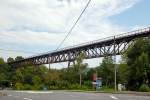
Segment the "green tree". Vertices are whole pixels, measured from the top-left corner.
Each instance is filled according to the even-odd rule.
[[[17,56],[15,59],[15,61],[21,60],[24,59],[22,56]]]
[[[117,77],[118,83],[120,83],[126,85],[128,81],[128,68],[127,64],[123,62],[124,63],[119,64],[118,67],[119,65],[118,70]]]
[[[0,58],[0,66],[2,67],[3,64],[5,64],[4,59],[2,58]]]
[[[0,83],[8,81],[6,82],[8,83],[3,85],[5,86],[9,86],[6,84],[10,84],[8,82],[12,81],[11,80],[12,72],[11,71],[11,67],[5,62],[3,58],[0,58]]]
[[[98,76],[102,78],[103,82],[103,84],[107,86],[112,87],[114,83],[114,66],[113,61],[111,57],[105,57],[103,60],[101,65],[96,68],[98,75]]]
[[[83,77],[82,76],[84,72],[87,67],[87,66],[88,65],[83,63],[83,59],[85,58],[85,54],[84,53],[80,53],[80,54],[76,59],[76,65],[75,63],[74,68],[78,71],[79,75],[80,82],[80,86],[82,86],[82,79]]]
[[[23,90],[24,88],[23,84],[21,83],[16,83],[15,85],[15,89],[19,90]]]
[[[22,83],[24,87],[24,89],[33,89],[37,90],[42,89],[42,87],[45,82],[45,81],[44,79],[46,74],[48,70],[45,66],[41,65],[42,66],[27,66],[21,67],[17,69],[15,74],[13,80],[15,84],[18,83]]]
[[[7,63],[13,62],[14,60],[14,59],[10,57],[7,59]]]
[[[132,90],[138,90],[141,85],[144,84],[150,84],[150,40],[145,38],[140,38],[142,39],[138,39],[132,47],[130,47],[126,53],[126,60],[128,67],[128,88]]]
[[[36,75],[35,76],[34,75],[32,79],[33,85],[34,83],[33,89],[38,90],[42,88],[42,81],[40,77]]]

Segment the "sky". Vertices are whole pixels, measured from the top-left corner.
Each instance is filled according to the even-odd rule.
[[[56,49],[78,17],[88,1],[89,0],[0,0],[0,57],[6,58],[11,57],[21,56],[26,57],[34,55],[40,53],[51,51]],[[61,48],[74,45],[107,37],[119,34],[137,29],[145,27],[149,27],[150,23],[148,18],[150,18],[150,14],[149,12],[150,8],[149,3],[150,5],[150,0],[92,0],[89,6],[84,14],[70,35],[61,47]],[[97,59],[85,61],[91,66],[98,65],[101,61],[100,57]],[[1,50],[1,49],[12,50],[18,50],[18,52],[10,52]],[[53,64],[52,67],[62,68],[59,64]],[[66,66],[66,63],[62,63],[63,66]],[[20,51],[25,51],[26,53]]]

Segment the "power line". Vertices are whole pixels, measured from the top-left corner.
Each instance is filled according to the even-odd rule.
[[[92,0],[89,0],[86,5],[85,7],[77,19],[73,25],[64,38],[60,43],[56,49],[57,51],[61,46],[71,33],[75,27],[76,25],[79,21],[85,11],[89,5],[91,1]],[[25,53],[32,54],[35,53],[33,54],[38,54],[38,53],[26,51],[16,50],[10,50],[4,49],[0,49],[0,50],[10,52],[20,52]],[[61,64],[60,64],[60,65],[64,66]]]
[[[73,30],[80,19],[85,11],[89,5],[91,1],[92,0],[89,0],[85,7],[79,16],[76,21],[68,32],[67,34],[64,38],[60,43],[56,49],[57,50],[58,50],[67,38],[71,33],[72,31]]]

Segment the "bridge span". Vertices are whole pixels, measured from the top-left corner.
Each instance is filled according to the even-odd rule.
[[[128,47],[132,45],[137,38],[144,37],[150,37],[150,27],[146,28],[145,28],[133,31],[118,35],[102,39],[81,44],[64,48],[50,52],[29,57],[22,60],[20,60],[8,63],[11,65],[17,66],[22,65],[36,65],[47,64],[63,62],[71,62],[75,60],[77,56],[81,53],[84,53],[85,55],[85,59],[97,58],[99,57],[110,56],[115,55],[113,54],[119,55],[126,51]]]

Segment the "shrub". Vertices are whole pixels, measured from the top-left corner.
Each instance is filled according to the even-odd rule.
[[[18,90],[23,90],[24,88],[22,83],[16,83],[15,85],[15,89]]]
[[[37,84],[39,85],[35,84],[37,85],[32,86],[32,90],[43,90],[44,87],[43,84]]]
[[[104,86],[98,90],[108,92],[113,92],[115,90],[113,88],[105,86]]]
[[[84,85],[90,87],[92,87],[92,81],[84,81]]]
[[[25,84],[24,86],[24,90],[31,90],[32,88],[32,86],[28,84]]]
[[[70,84],[69,89],[78,89],[76,90],[81,89],[81,88],[79,84]]]
[[[150,91],[150,87],[148,85],[144,84],[142,84],[139,89],[139,91],[144,92],[149,92]]]

